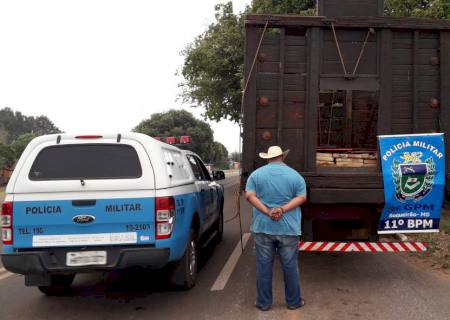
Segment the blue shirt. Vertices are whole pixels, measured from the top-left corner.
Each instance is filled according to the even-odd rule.
[[[283,206],[297,196],[306,196],[306,185],[304,179],[298,172],[281,162],[272,162],[254,171],[248,179],[246,186],[246,191],[257,193],[256,195],[269,209]],[[284,213],[279,221],[275,221],[265,214],[253,207],[253,215],[251,227],[251,231],[255,233],[261,233],[273,235],[301,235],[301,209],[298,207],[293,210]]]

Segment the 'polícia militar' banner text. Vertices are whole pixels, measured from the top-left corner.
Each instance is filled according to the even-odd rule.
[[[445,185],[445,163],[444,134],[438,133],[436,134],[420,134],[379,136],[380,154],[384,183],[385,205],[380,220],[378,230],[378,234],[397,233],[403,233],[438,232]]]

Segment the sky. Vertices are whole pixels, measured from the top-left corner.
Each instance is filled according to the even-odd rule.
[[[0,108],[9,107],[28,116],[46,115],[62,130],[69,133],[79,133],[126,132],[154,113],[174,109],[186,109],[200,119],[204,110],[198,107],[194,109],[180,100],[182,77],[177,75],[183,64],[182,50],[214,20],[214,4],[225,1],[215,0],[187,0],[166,1],[130,0],[0,0]],[[239,126],[225,120],[218,123],[209,121],[214,131],[215,140],[224,144],[230,153],[239,149]],[[239,13],[251,0],[233,0],[234,10]]]

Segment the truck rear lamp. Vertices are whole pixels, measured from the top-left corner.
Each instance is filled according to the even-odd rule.
[[[155,200],[155,239],[165,239],[170,238],[172,233],[175,220],[175,201],[173,195],[168,197],[157,197]]]
[[[11,216],[3,215],[2,215],[0,220],[1,224],[1,227],[4,228],[10,228],[11,226]]]
[[[2,213],[0,214],[8,216],[12,216],[13,212],[13,203],[11,202],[4,202],[2,205]]]
[[[12,243],[12,230],[10,229],[2,229],[2,240],[5,246],[6,245],[11,245]]]
[[[12,245],[13,239],[13,203],[11,202],[4,202],[2,206],[1,222],[1,226],[2,240],[5,245]]]
[[[171,234],[172,234],[173,224],[171,223],[158,223],[157,226],[157,231],[156,229],[157,237],[155,238],[160,239],[165,239],[170,238]]]
[[[99,139],[104,137],[101,135],[79,135],[81,136],[77,136],[74,138],[79,139]]]
[[[157,213],[156,221],[159,222],[169,222],[174,218],[175,212],[174,210],[158,210]]]

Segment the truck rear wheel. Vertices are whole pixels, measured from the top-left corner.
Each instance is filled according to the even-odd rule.
[[[51,275],[51,284],[47,286],[38,286],[38,289],[43,293],[49,296],[59,296],[68,294],[70,292],[70,288],[74,280],[75,276],[75,274],[71,274],[69,275]]]
[[[197,274],[198,257],[197,246],[197,242],[196,235],[193,229],[191,229],[189,238],[186,250],[181,260],[175,263],[172,270],[170,278],[171,283],[178,288],[183,289],[190,289],[195,285]]]

